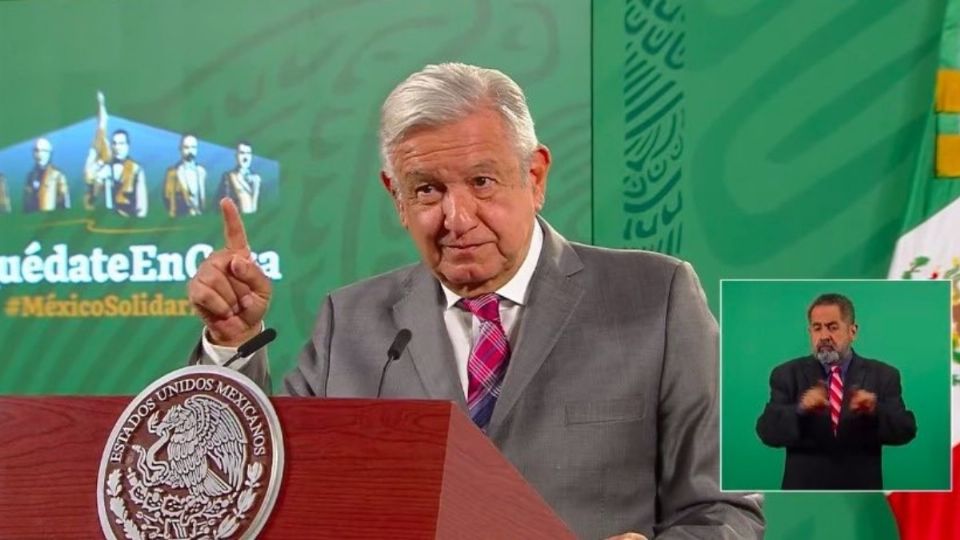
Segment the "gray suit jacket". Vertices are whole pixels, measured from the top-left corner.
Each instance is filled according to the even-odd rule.
[[[763,521],[759,500],[718,491],[717,328],[695,274],[689,264],[655,253],[603,249],[568,242],[543,221],[544,247],[531,284],[502,389],[487,431],[493,442],[581,538],[600,538],[630,530],[666,538],[761,538]],[[467,410],[451,346],[442,318],[444,297],[436,279],[424,265],[413,265],[331,292],[322,306],[313,335],[283,383],[286,393],[302,396],[375,397],[388,346],[400,328],[410,328],[413,337],[402,357],[390,366],[383,383],[383,398],[426,398],[452,400]],[[244,371],[265,388],[270,386],[265,354],[247,364]]]

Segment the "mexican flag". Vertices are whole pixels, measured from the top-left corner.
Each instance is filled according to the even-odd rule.
[[[952,395],[953,491],[946,493],[920,493],[898,492],[889,495],[888,500],[895,515],[902,540],[951,539],[960,538],[960,0],[947,0],[940,54],[940,67],[937,73],[935,97],[919,154],[902,234],[897,243],[888,278],[893,279],[951,279],[952,285],[953,326],[952,331]]]

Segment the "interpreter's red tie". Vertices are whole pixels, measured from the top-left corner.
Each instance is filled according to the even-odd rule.
[[[837,434],[843,398],[843,383],[841,378],[839,366],[832,366],[831,369],[829,389],[829,401],[833,434]]]
[[[468,389],[467,402],[471,417],[477,426],[484,430],[490,420],[496,401],[499,397],[510,353],[510,349],[500,317],[498,295],[490,293],[473,298],[462,298],[459,303],[479,319],[480,326],[469,357],[467,369],[468,379]]]

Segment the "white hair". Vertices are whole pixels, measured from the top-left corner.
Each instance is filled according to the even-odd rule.
[[[530,156],[539,144],[523,91],[512,79],[500,71],[459,63],[431,64],[411,75],[392,90],[382,106],[379,136],[382,166],[388,176],[393,176],[391,159],[393,150],[410,131],[419,127],[444,125],[458,121],[478,110],[487,108],[499,113],[513,137],[513,143],[522,164],[528,163]]]

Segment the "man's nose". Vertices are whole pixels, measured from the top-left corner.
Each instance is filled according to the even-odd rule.
[[[462,235],[476,226],[477,222],[477,202],[473,195],[466,189],[457,186],[449,188],[445,194],[442,203],[442,207],[444,214],[444,227],[456,235]]]

